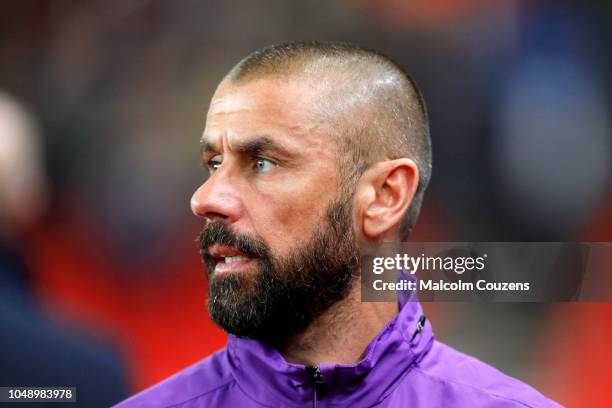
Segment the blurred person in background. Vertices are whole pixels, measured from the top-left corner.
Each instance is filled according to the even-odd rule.
[[[54,324],[40,311],[31,285],[28,261],[33,256],[21,239],[23,235],[44,211],[47,200],[47,190],[45,173],[43,167],[41,143],[36,123],[23,106],[9,96],[0,91],[0,386],[43,386],[76,387],[77,405],[91,407],[106,407],[122,398],[126,392],[123,369],[116,352],[111,348],[77,332]]]
[[[402,68],[381,54],[343,43],[295,42],[258,50],[237,64],[224,78],[212,99],[202,140],[202,158],[212,175],[192,196],[192,211],[206,222],[198,241],[209,279],[209,311],[213,320],[231,335],[226,348],[118,405],[122,407],[271,406],[460,406],[533,407],[558,406],[530,387],[477,360],[434,340],[432,329],[418,302],[382,303],[361,302],[358,266],[360,244],[407,240],[416,221],[431,172],[431,146],[426,108],[416,84]]]

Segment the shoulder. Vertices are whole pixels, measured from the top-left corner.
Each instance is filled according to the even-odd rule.
[[[421,389],[427,389],[436,390],[429,396],[434,395],[433,399],[440,397],[441,406],[462,406],[466,404],[477,402],[477,406],[530,407],[559,407],[559,405],[544,396],[530,386],[505,374],[473,357],[464,354],[442,343],[435,341],[431,350],[414,368],[406,380],[421,382]],[[427,406],[437,406],[436,402],[429,400]]]
[[[234,380],[227,359],[225,348],[183,370],[163,381],[135,395],[120,403],[115,407],[122,408],[151,407],[165,408],[195,405],[200,404],[208,399],[214,399],[234,385]]]

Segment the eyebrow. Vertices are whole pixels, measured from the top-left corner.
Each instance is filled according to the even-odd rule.
[[[267,136],[263,135],[264,136],[256,136],[247,140],[236,142],[234,150],[241,154],[257,155],[267,151],[272,151],[285,156],[293,156],[292,152],[278,142]],[[202,138],[200,142],[201,150],[202,155],[214,153],[218,153],[219,151],[215,144],[211,142],[206,138]]]

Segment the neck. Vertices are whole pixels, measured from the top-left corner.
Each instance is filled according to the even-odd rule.
[[[322,363],[339,364],[353,364],[362,359],[365,349],[370,342],[395,315],[398,311],[397,303],[361,302],[360,295],[360,285],[358,281],[352,288],[348,296],[343,300],[333,305],[322,315],[312,322],[306,330],[288,339],[279,350],[287,362],[308,365],[318,365]]]

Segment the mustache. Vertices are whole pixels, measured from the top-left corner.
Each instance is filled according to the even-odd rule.
[[[208,251],[208,247],[215,244],[233,247],[250,257],[266,258],[270,259],[270,251],[267,245],[260,238],[237,233],[224,223],[219,221],[212,221],[207,223],[196,239],[201,255],[204,260],[213,260]]]

